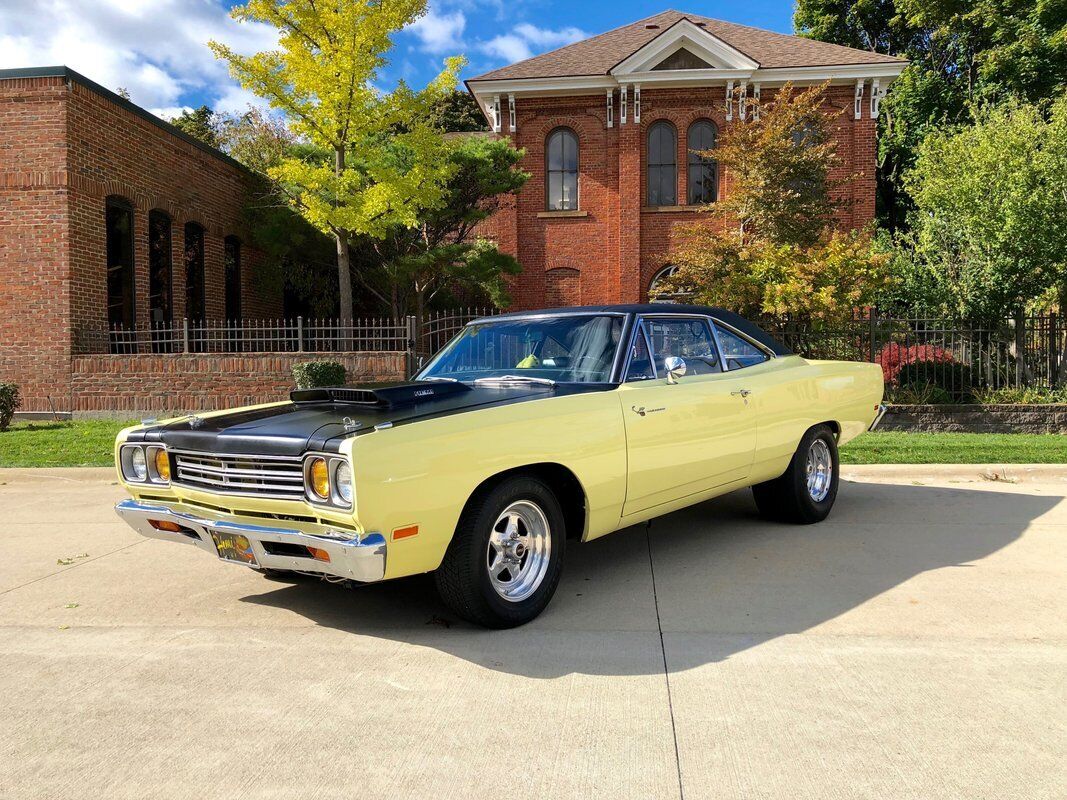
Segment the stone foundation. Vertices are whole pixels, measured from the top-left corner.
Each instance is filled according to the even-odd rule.
[[[999,405],[907,405],[889,406],[877,430],[884,431],[1001,433],[1067,434],[1067,404]]]

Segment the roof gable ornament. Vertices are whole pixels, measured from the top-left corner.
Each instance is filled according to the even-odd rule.
[[[758,63],[743,53],[684,17],[617,64],[610,72],[615,76],[632,75],[636,73],[667,70],[699,69],[752,70],[759,68]]]

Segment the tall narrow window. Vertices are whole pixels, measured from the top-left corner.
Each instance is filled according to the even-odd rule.
[[[548,210],[578,210],[578,138],[572,130],[565,128],[560,128],[553,131],[548,137],[546,149],[546,174],[547,206]]]
[[[105,219],[106,233],[107,299],[108,325],[112,332],[110,339],[111,352],[126,352],[123,342],[127,337],[116,335],[115,331],[132,329],[135,321],[134,265],[133,244],[133,208],[129,201],[119,197],[109,197],[106,201]]]
[[[171,221],[167,214],[158,210],[152,210],[149,215],[148,243],[149,251],[149,304],[150,322],[153,329],[153,352],[161,352],[166,338],[165,329],[170,327],[172,320],[172,274]]]
[[[227,321],[236,322],[242,318],[241,297],[241,241],[235,236],[227,236],[224,241],[225,301],[225,317]]]
[[[716,160],[701,153],[713,150],[716,144],[717,128],[714,123],[708,120],[699,120],[691,125],[688,131],[688,204],[705,204],[715,202],[718,196],[718,172]]]
[[[191,222],[185,225],[184,234],[184,254],[186,286],[186,316],[192,321],[200,322],[204,320],[206,303],[205,290],[205,266],[204,229],[198,224]]]
[[[651,125],[648,133],[647,150],[647,200],[649,206],[671,206],[677,204],[677,140],[674,127],[669,122],[661,121]]]

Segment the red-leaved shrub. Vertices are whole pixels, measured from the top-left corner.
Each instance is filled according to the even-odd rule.
[[[904,346],[894,342],[890,342],[883,347],[876,356],[876,360],[882,368],[885,383],[895,383],[902,367],[915,362],[952,363],[954,359],[950,351],[936,345],[922,344]]]

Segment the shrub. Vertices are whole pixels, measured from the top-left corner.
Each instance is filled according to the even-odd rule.
[[[1067,403],[1067,387],[1055,387],[1057,388],[1041,387],[1007,387],[995,389],[983,389],[974,391],[975,398],[978,403],[990,405],[1001,404],[1052,404]]]
[[[322,387],[340,386],[344,385],[346,378],[345,365],[334,361],[321,360],[317,361],[300,362],[293,365],[292,372],[298,388],[303,389]]]
[[[926,384],[943,392],[947,399],[940,402],[961,402],[972,398],[971,369],[966,365],[950,361],[934,361],[918,360],[902,365],[898,372],[896,383],[901,390],[909,386],[913,390]]]
[[[896,383],[901,370],[904,365],[920,362],[943,364],[953,362],[953,357],[950,351],[935,345],[928,344],[904,346],[894,342],[890,342],[883,347],[876,356],[875,360],[882,366],[885,383]]]
[[[13,417],[14,412],[21,406],[21,399],[18,386],[13,383],[0,383],[0,431],[6,431]]]

